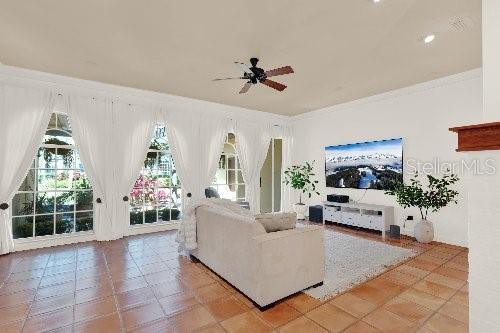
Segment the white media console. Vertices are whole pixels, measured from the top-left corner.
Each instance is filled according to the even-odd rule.
[[[360,203],[340,203],[327,201],[323,203],[323,223],[327,221],[381,231],[382,233],[382,237],[385,238],[386,233],[394,222],[394,208],[390,206],[377,205]]]

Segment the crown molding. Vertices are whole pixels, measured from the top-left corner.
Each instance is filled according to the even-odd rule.
[[[92,95],[105,96],[114,99],[122,100],[132,103],[154,104],[163,105],[172,108],[179,108],[183,110],[198,110],[204,112],[215,112],[225,114],[232,118],[267,121],[276,121],[280,125],[287,122],[288,117],[271,113],[218,103],[180,96],[146,90],[81,79],[12,66],[0,64],[0,80],[15,82],[22,84],[36,86],[51,89],[58,93],[63,95],[73,93]]]
[[[313,119],[330,113],[352,108],[383,101],[420,93],[429,90],[451,85],[466,81],[478,79],[482,78],[482,68],[477,68],[475,69],[425,82],[410,86],[363,98],[356,100],[344,103],[323,108],[294,116],[289,119],[293,122],[309,119]]]

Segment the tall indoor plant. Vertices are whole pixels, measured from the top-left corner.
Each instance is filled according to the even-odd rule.
[[[306,195],[310,198],[313,193],[319,195],[320,193],[316,191],[316,185],[319,181],[313,179],[315,175],[313,172],[313,166],[315,161],[310,162],[312,163],[306,162],[302,164],[294,165],[287,168],[284,172],[284,183],[290,186],[294,189],[299,190],[299,202],[293,205],[294,210],[297,214],[297,219],[303,219],[306,217],[304,215],[306,211],[307,207],[302,201],[302,194]]]
[[[386,191],[385,193],[396,197],[397,202],[404,208],[415,207],[420,210],[421,220],[415,225],[414,232],[415,237],[419,242],[428,243],[432,241],[434,237],[434,230],[432,222],[428,221],[427,218],[429,211],[436,212],[450,203],[457,203],[456,197],[459,193],[450,187],[456,183],[459,179],[456,175],[451,173],[445,174],[442,178],[438,178],[431,175],[427,175],[428,185],[426,189],[418,178],[417,172],[410,181],[410,185],[406,185],[402,182],[395,182],[393,188]]]

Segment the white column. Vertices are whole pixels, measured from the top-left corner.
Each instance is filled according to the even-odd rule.
[[[468,177],[467,181],[469,193],[469,207],[468,211],[469,231],[469,314],[470,332],[500,332],[500,151],[467,153],[468,158],[481,160],[480,165],[484,165],[485,160],[495,161],[496,171],[491,175],[475,175]]]
[[[470,332],[479,332],[483,333],[500,332],[500,151],[494,151],[472,152],[467,154],[469,158],[482,160],[489,159],[495,160],[496,172],[492,175],[475,175],[468,178],[469,204],[468,214],[469,228],[469,320]],[[482,0],[483,66],[483,118],[484,122],[500,121],[500,0]]]
[[[483,84],[484,118],[485,122],[500,121],[500,0],[482,0],[482,42],[483,72]]]

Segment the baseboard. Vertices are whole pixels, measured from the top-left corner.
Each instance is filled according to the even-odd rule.
[[[93,232],[85,232],[81,233],[62,235],[52,236],[54,235],[23,239],[14,240],[14,252],[30,250],[49,247],[72,244],[83,242],[93,241],[97,239]]]
[[[31,250],[56,246],[66,245],[84,242],[95,241],[96,237],[94,231],[83,232],[72,234],[53,235],[14,240],[14,249],[12,252]],[[136,235],[178,229],[180,223],[169,223],[167,224],[163,223],[161,224],[157,224],[134,226],[130,228],[126,236]]]
[[[179,227],[179,222],[174,222],[176,223],[163,223],[153,224],[139,225],[131,226],[127,234],[127,236],[143,234],[156,232],[172,230],[180,228]]]

